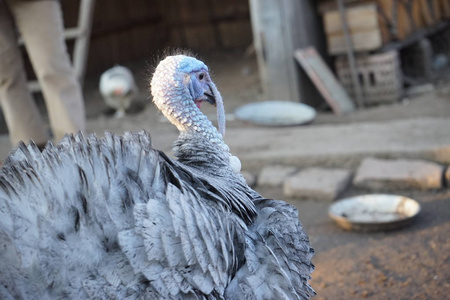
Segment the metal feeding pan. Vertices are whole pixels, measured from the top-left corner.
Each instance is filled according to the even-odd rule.
[[[245,105],[236,109],[234,113],[236,117],[241,120],[260,125],[271,126],[286,126],[299,125],[311,122],[316,117],[316,113],[315,109],[307,105],[298,102],[282,101],[265,101]]]
[[[346,230],[365,232],[386,231],[403,227],[410,223],[420,211],[420,204],[414,200],[403,196],[383,194],[368,194],[345,199],[337,202],[331,205],[328,212],[330,217],[336,222],[338,226]]]

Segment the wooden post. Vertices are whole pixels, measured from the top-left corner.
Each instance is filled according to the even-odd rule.
[[[294,58],[294,50],[309,46],[313,46],[323,53],[324,45],[324,38],[320,20],[315,9],[316,1],[310,0],[250,0],[250,5],[254,42],[258,61],[261,83],[267,99],[299,101],[317,106],[324,101],[304,71],[299,67]]]
[[[84,78],[89,47],[89,43],[95,0],[80,0],[78,23],[76,28],[66,28],[64,31],[64,36],[65,40],[71,39],[75,39],[75,44],[73,54],[72,62],[74,69],[74,71],[81,85],[83,85]],[[32,93],[41,91],[41,86],[37,80],[28,81],[28,88]],[[23,43],[22,39],[19,39],[19,43]]]
[[[95,0],[81,0],[80,4],[80,8],[78,22],[78,35],[75,39],[75,44],[73,56],[73,63],[76,74],[81,84],[83,84],[89,47],[89,44],[91,29],[93,14],[94,10]]]
[[[347,17],[344,4],[343,4],[342,0],[337,0],[338,7],[341,17],[342,28],[344,33],[345,38],[347,47],[347,53],[351,74],[354,89],[357,102],[360,108],[364,106],[364,101],[363,94],[360,82],[359,83],[358,73],[353,47],[352,41],[351,39],[347,21]]]

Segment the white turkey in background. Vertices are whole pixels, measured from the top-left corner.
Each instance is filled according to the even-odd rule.
[[[110,69],[109,69],[102,74],[100,80],[100,92],[108,106],[116,110],[115,117],[120,118],[124,116],[126,111],[130,106],[132,101],[136,96],[138,92],[137,86],[136,86],[132,72],[128,68],[121,66],[116,66]]]

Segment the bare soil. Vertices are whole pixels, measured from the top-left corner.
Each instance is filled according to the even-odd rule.
[[[360,233],[344,231],[337,227],[327,215],[329,203],[291,199],[285,199],[299,209],[300,219],[316,252],[313,261],[316,267],[311,283],[317,294],[316,299],[449,299],[450,285],[450,191],[446,189],[437,191],[398,191],[394,193],[413,198],[420,202],[422,210],[411,225],[396,231],[372,233]],[[256,189],[267,197],[282,198],[281,190]],[[351,189],[343,197],[367,193],[367,191]]]

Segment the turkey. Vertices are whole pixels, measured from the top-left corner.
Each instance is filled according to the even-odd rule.
[[[310,260],[314,252],[298,218],[297,209],[282,201],[267,199],[248,187],[239,171],[239,163],[224,142],[225,123],[222,97],[210,77],[207,66],[195,58],[180,54],[167,57],[159,63],[150,82],[154,103],[179,130],[180,136],[173,146],[176,160],[153,148],[147,132],[125,133],[122,137],[106,132],[104,137],[76,135],[68,135],[56,146],[48,144],[42,154],[34,143],[20,145],[5,161],[0,174],[0,299],[262,299],[308,299],[315,294],[308,282],[314,267]],[[217,106],[218,131],[199,109],[205,101]]]
[[[100,84],[99,89],[107,105],[116,110],[115,117],[120,118],[125,116],[125,112],[130,106],[133,99],[138,92],[137,86],[136,86],[132,72],[128,68],[121,66],[116,66],[110,69],[109,69],[102,74],[100,78]]]

